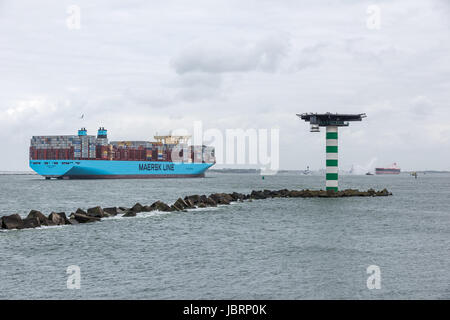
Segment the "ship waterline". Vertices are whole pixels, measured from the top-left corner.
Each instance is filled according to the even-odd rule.
[[[121,161],[99,160],[30,160],[30,167],[39,174],[47,178],[78,179],[94,179],[123,178],[127,179],[143,178],[174,178],[203,177],[206,170],[211,167],[214,163],[190,163],[138,161]]]

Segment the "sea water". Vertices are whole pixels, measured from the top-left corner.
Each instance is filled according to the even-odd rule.
[[[0,299],[414,299],[450,299],[450,174],[425,174],[416,179],[406,174],[396,176],[340,176],[340,188],[377,189],[388,188],[394,195],[390,197],[358,198],[289,198],[258,200],[217,207],[167,213],[157,212],[141,213],[136,217],[123,218],[118,216],[95,223],[0,232]],[[171,203],[181,196],[219,192],[235,192],[249,193],[254,189],[319,189],[324,187],[324,177],[287,173],[262,177],[257,174],[229,174],[208,172],[206,178],[186,179],[113,180],[47,180],[35,175],[0,175],[0,216],[18,213],[25,217],[32,208],[46,213],[64,211],[67,215],[79,208],[121,206],[131,207],[137,202],[146,205],[158,200]],[[68,266],[79,266],[80,289],[68,289]],[[370,289],[366,282],[371,275],[369,265],[378,267],[380,289]]]

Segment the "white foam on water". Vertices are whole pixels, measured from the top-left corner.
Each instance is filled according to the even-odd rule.
[[[186,212],[180,211],[169,211],[169,212],[154,210],[156,211],[146,212],[140,212],[135,215],[137,216],[131,217],[123,217],[123,214],[119,214],[115,216],[103,218],[102,217],[101,221],[116,220],[126,219],[137,218],[147,218],[151,217],[158,216],[175,213],[176,214],[181,214]],[[208,211],[217,210],[221,207],[223,207],[226,205],[219,205],[216,207],[197,208],[185,209],[189,212]]]
[[[63,228],[71,225],[56,225],[54,226],[42,226],[34,228],[15,229],[0,229],[0,232],[20,231],[26,231],[39,230]]]
[[[181,211],[170,211],[168,212],[155,210],[150,212],[142,212],[138,213],[133,217],[123,217],[123,214],[119,214],[115,216],[102,218],[99,220],[101,221],[118,220],[136,218],[147,218],[164,215],[172,213],[177,213],[181,214],[185,212]],[[0,229],[0,232],[16,231],[33,230],[43,230],[48,229],[61,228],[66,227],[72,225],[57,225],[55,226],[42,226],[34,228],[18,229]],[[218,210],[229,205],[220,205],[220,204],[215,207],[196,208],[186,209],[189,212],[213,211]],[[233,205],[240,204],[239,202],[231,202],[230,205]],[[79,224],[85,224],[84,222]]]
[[[196,208],[190,209],[186,209],[188,212],[193,211],[193,212],[204,211],[210,211],[217,210],[223,205],[219,205],[215,207]]]
[[[155,210],[156,211],[146,212],[141,212],[136,214],[136,216],[132,217],[123,217],[123,214],[119,214],[115,216],[103,218],[102,217],[101,221],[116,220],[126,219],[137,218],[146,218],[168,214],[173,212],[167,212]]]

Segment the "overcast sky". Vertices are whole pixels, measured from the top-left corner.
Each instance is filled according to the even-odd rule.
[[[367,113],[368,118],[340,130],[340,165],[344,170],[354,166],[384,166],[396,162],[405,170],[436,169],[450,170],[450,2],[445,0],[363,1],[351,0],[331,1],[271,1],[265,0],[143,1],[42,1],[0,0],[0,170],[28,170],[28,146],[32,135],[73,134],[84,125],[92,135],[100,125],[108,128],[110,140],[149,140],[155,133],[183,127],[190,129],[194,120],[202,120],[204,129],[261,128],[280,128],[280,165],[282,169],[324,168],[325,133],[309,133],[309,126],[294,115],[303,112],[320,112]],[[67,26],[69,5],[80,6],[81,29],[72,29]],[[381,9],[379,28],[369,28],[366,21],[374,15],[366,12],[371,4]]]

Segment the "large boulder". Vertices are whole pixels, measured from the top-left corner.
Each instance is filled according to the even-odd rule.
[[[147,205],[144,206],[142,211],[145,212],[150,212],[154,210],[151,206]]]
[[[218,204],[230,204],[233,200],[233,199],[229,194],[223,193],[213,193],[215,194],[211,194],[210,197],[211,198]]]
[[[281,197],[288,197],[289,191],[288,189],[282,189],[278,191]],[[309,191],[308,189],[307,191]]]
[[[111,216],[114,216],[118,214],[118,208],[116,207],[110,207],[108,208],[103,208],[104,213],[106,213]]]
[[[61,218],[60,214],[59,216],[56,212],[51,212],[48,217],[48,220],[52,222],[55,225],[61,225],[65,224],[65,221]]]
[[[233,199],[230,194],[226,193],[221,193],[221,196],[228,202],[232,202],[233,200]]]
[[[125,212],[122,216],[123,217],[135,217],[137,213],[138,212],[131,210],[129,210]]]
[[[329,195],[329,193],[325,190],[320,190],[317,192],[317,196],[320,197],[328,197]]]
[[[217,202],[212,198],[211,197],[207,197],[204,203],[208,206],[211,207],[215,207],[217,206]]]
[[[308,189],[304,189],[306,190],[303,190],[303,194],[302,197],[306,198],[310,198],[315,196],[313,191]]]
[[[282,197],[282,194],[279,192],[281,191],[275,190],[271,192],[271,197],[276,198]]]
[[[291,197],[295,198],[298,197],[302,197],[304,194],[304,192],[300,190],[292,190],[288,192],[288,196]]]
[[[87,215],[92,217],[101,218],[106,216],[104,210],[99,206],[95,206],[97,207],[89,208],[87,211]]]
[[[196,205],[195,205],[193,200],[189,199],[186,199],[185,202],[186,203],[188,207],[186,208],[196,208]]]
[[[355,189],[344,189],[346,190],[342,190],[342,196],[345,197],[350,197],[359,196],[360,193],[361,192]]]
[[[3,216],[1,222],[2,222],[2,226],[0,226],[4,229],[22,229],[24,228],[24,224],[22,219],[19,214],[14,214],[7,216]]]
[[[23,219],[23,228],[34,228],[42,226],[38,218],[34,217],[29,217],[31,218],[27,218]]]
[[[176,202],[172,205],[175,207],[180,210],[182,210],[186,208],[190,208],[190,203],[189,205],[186,201],[192,202],[191,201],[190,199],[186,197],[184,201],[182,198],[178,198]]]
[[[191,196],[187,196],[183,199],[187,202],[189,199],[193,206],[194,206],[201,202],[201,197],[198,195],[189,195]]]
[[[267,189],[265,189],[264,191],[263,189],[263,194],[268,198],[272,197],[272,191]]]
[[[142,212],[144,208],[145,207],[140,204],[140,203],[136,203],[131,209],[131,211],[136,212]]]
[[[167,212],[172,211],[172,208],[168,205],[165,203],[160,201],[156,201],[150,206],[155,210]]]
[[[61,212],[59,213],[58,213],[65,222],[65,224],[70,224],[69,221],[69,220],[66,215],[65,212]]]
[[[387,196],[392,195],[391,191],[390,193],[386,188],[384,189],[376,192],[376,196]]]
[[[27,219],[30,218],[37,218],[39,222],[40,225],[44,225],[46,226],[53,225],[53,224],[44,214],[39,211],[35,210],[31,210],[27,217]]]
[[[75,213],[87,215],[87,212],[83,210],[80,208],[78,208]]]
[[[250,195],[251,199],[265,199],[268,197],[261,191],[259,191],[253,190]]]
[[[74,219],[80,223],[88,223],[93,222],[100,221],[100,218],[86,215],[84,214],[79,213],[75,213],[74,215]]]
[[[130,209],[123,207],[118,207],[117,209],[117,213],[118,215],[123,214],[129,211]]]
[[[232,201],[235,201],[244,200],[244,194],[235,192],[231,193],[230,195],[232,199]]]
[[[64,212],[58,212],[60,213],[53,212],[49,214],[48,220],[50,221],[55,225],[61,225],[68,224],[68,220]]]
[[[72,225],[76,225],[80,223],[81,222],[79,222],[74,218],[69,218],[68,220],[68,224]]]

